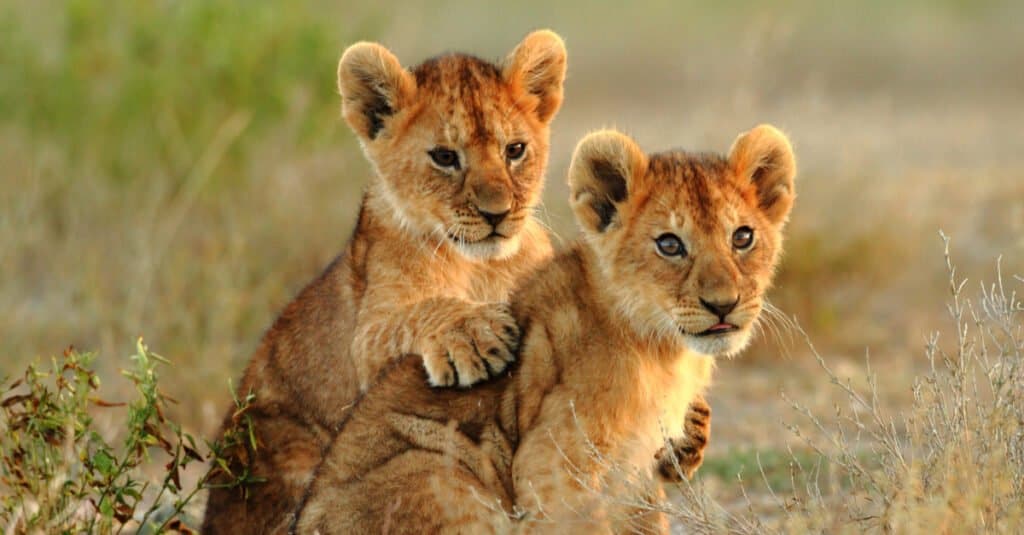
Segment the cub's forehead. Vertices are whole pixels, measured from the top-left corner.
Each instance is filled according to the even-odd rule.
[[[516,120],[520,113],[510,89],[504,80],[500,68],[492,63],[470,55],[462,54],[449,54],[429,59],[412,70],[416,80],[419,99],[424,107],[425,118],[437,121],[438,127],[452,142],[492,141],[496,138],[514,135],[517,128]]]
[[[709,229],[734,222],[746,207],[747,193],[737,182],[724,156],[711,153],[690,153],[682,151],[672,151],[650,155],[646,181],[650,189],[649,194],[656,202],[648,203],[657,216],[666,218],[667,223],[674,226],[692,225]]]
[[[502,83],[502,75],[501,70],[496,64],[468,54],[458,53],[450,53],[428,59],[411,69],[416,79],[418,88],[429,90],[434,89],[445,91],[447,87],[453,84],[461,85],[487,83]]]

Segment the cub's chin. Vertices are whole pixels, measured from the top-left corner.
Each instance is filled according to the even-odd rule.
[[[449,237],[450,241],[458,252],[467,259],[479,261],[500,260],[510,257],[518,251],[520,246],[520,239],[518,235],[510,237],[493,235],[483,239],[471,242]]]
[[[717,357],[733,357],[745,348],[750,342],[752,331],[750,325],[725,332],[717,333],[703,333],[699,334],[681,333],[685,344],[688,349],[697,353]]]

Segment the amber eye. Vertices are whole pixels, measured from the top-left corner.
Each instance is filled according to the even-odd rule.
[[[428,151],[428,153],[434,162],[434,163],[441,167],[459,169],[459,158],[457,153],[453,150],[442,147],[438,147]]]
[[[657,249],[662,255],[670,257],[673,256],[685,257],[687,253],[685,246],[680,238],[674,234],[666,233],[658,237],[655,241]]]
[[[516,142],[518,143],[513,143],[506,146],[505,151],[507,159],[512,161],[520,159],[525,153],[525,148],[526,144],[522,142]]]
[[[735,249],[742,250],[748,249],[753,244],[754,238],[754,231],[750,227],[742,226],[735,231],[732,237],[732,244]]]

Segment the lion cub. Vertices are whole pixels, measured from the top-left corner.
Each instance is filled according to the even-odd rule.
[[[256,446],[229,451],[231,472],[246,470],[264,481],[244,488],[215,488],[211,491],[203,532],[275,533],[284,530],[328,444],[356,399],[386,364],[409,351],[422,355],[426,377],[433,386],[468,386],[504,371],[519,343],[518,327],[504,302],[516,281],[552,255],[545,229],[533,216],[539,201],[549,149],[549,125],[562,103],[566,56],[563,40],[549,30],[528,34],[500,66],[465,54],[444,54],[407,71],[387,49],[375,43],[359,43],[346,50],[338,67],[338,80],[344,118],[355,132],[376,174],[363,198],[354,233],[341,255],[288,306],[262,339],[238,387],[239,399],[252,392],[256,397],[248,413],[254,425]]]
[[[658,513],[639,513],[636,505],[661,494],[654,480],[665,435],[678,436],[683,430],[684,412],[710,382],[714,356],[733,355],[747,345],[779,256],[783,227],[794,199],[795,160],[788,139],[772,126],[760,126],[740,136],[727,156],[675,152],[645,155],[630,138],[611,130],[594,133],[579,142],[569,172],[571,203],[582,230],[582,238],[520,284],[512,298],[512,311],[524,333],[518,362],[504,377],[467,391],[429,389],[418,355],[409,355],[384,373],[380,382],[361,399],[330,448],[293,527],[299,533],[390,533],[543,531],[578,532],[666,531],[667,523]]]

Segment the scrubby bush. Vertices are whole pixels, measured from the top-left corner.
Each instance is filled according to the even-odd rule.
[[[4,390],[0,407],[0,519],[6,533],[119,533],[127,529],[139,533],[188,532],[185,510],[213,475],[226,468],[218,453],[235,441],[252,439],[243,403],[239,405],[239,424],[220,443],[200,443],[166,415],[168,405],[174,402],[159,389],[157,367],[165,360],[148,350],[140,338],[132,357],[133,367],[122,374],[135,386],[136,396],[128,403],[113,403],[100,398],[101,383],[93,368],[95,355],[69,349],[47,367],[33,364]],[[122,429],[104,430],[95,417],[98,411],[124,410]],[[183,484],[183,472],[193,463],[203,464],[213,460],[194,484]],[[238,482],[246,480],[249,474],[234,474]]]

